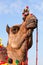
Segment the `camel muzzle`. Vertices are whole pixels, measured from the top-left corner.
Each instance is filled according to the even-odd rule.
[[[33,27],[33,29],[37,27],[37,24],[38,20],[36,19],[31,19],[27,21],[26,28],[28,29],[32,29]]]

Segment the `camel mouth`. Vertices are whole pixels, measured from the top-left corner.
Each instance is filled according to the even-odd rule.
[[[28,33],[25,38],[21,41],[21,47],[23,43],[30,37]]]

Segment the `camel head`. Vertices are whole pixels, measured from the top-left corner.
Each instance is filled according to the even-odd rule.
[[[33,14],[29,14],[26,18],[26,20],[21,23],[23,24],[18,25],[20,24],[17,25],[13,25],[15,26],[9,27],[7,24],[6,30],[8,34],[8,46],[9,44],[12,48],[17,49],[21,48],[24,42],[25,43],[26,42],[26,38],[29,39],[30,35],[31,37],[32,32],[37,26],[37,19]],[[30,44],[31,44],[31,43],[30,42]],[[24,45],[25,47],[25,44]]]

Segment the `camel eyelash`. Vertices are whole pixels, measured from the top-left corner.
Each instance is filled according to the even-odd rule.
[[[12,29],[12,33],[16,34],[19,30],[19,27],[13,27]]]

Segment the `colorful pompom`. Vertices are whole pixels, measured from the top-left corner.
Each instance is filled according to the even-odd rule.
[[[2,42],[1,44],[0,42],[0,47],[3,46]]]
[[[34,15],[32,13],[29,15]]]
[[[1,64],[4,65],[8,65],[8,63],[4,63],[6,64]]]
[[[12,64],[13,62],[14,61],[10,58],[8,58],[8,63]]]
[[[18,65],[19,61],[19,60],[14,61],[16,62],[16,65]]]
[[[26,8],[29,8],[27,5]]]

